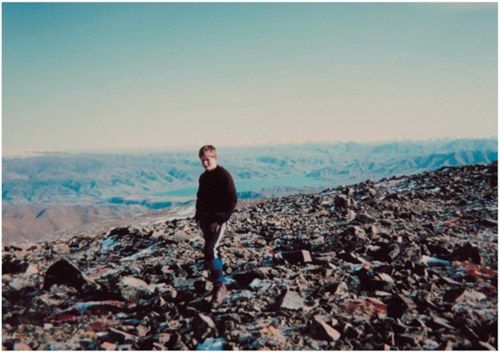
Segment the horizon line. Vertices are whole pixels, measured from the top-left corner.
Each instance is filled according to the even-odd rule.
[[[157,151],[158,152],[187,152],[194,149],[197,150],[201,146],[211,143],[209,141],[204,143],[194,143],[186,144],[166,145],[123,147],[100,148],[94,149],[89,148],[77,149],[37,150],[18,150],[5,152],[2,147],[2,158],[24,158],[48,155],[67,154],[94,154],[141,153]],[[417,139],[413,138],[374,139],[364,140],[363,141],[357,140],[340,139],[324,140],[278,141],[249,142],[245,143],[217,143],[218,148],[255,148],[265,146],[319,144],[354,143],[359,144],[379,144],[399,142],[413,142],[420,143],[449,140],[485,140],[498,139],[498,135],[489,135],[491,136],[471,137],[437,137]]]

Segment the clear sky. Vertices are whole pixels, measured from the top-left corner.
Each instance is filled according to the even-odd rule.
[[[340,4],[248,4],[243,3],[195,4],[170,3],[132,4],[3,3],[3,154],[23,150],[67,150],[199,145],[208,142],[215,144],[249,144],[273,141],[292,142],[323,140],[354,140],[421,139],[445,137],[489,137],[497,135],[497,4],[432,3],[412,4]]]

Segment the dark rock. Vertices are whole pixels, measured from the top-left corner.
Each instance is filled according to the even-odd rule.
[[[200,279],[194,282],[194,288],[196,292],[197,293],[201,294],[206,292],[207,290],[208,292],[208,283],[207,281],[203,279]]]
[[[76,288],[78,290],[82,290],[85,286],[91,283],[86,279],[78,268],[65,259],[60,259],[51,265],[47,270],[44,276],[43,290],[49,290],[53,285],[58,284],[64,285]]]
[[[109,327],[109,339],[114,342],[123,343],[134,343],[138,341],[138,337],[121,330]]]
[[[361,288],[368,291],[390,291],[395,285],[395,283],[391,276],[384,273],[375,274],[370,271],[363,269],[355,273],[361,281]]]
[[[218,335],[217,327],[211,317],[210,317],[200,313],[195,316],[194,321],[194,333],[197,338],[203,339],[212,334],[214,335]]]
[[[402,294],[398,294],[393,296],[385,302],[387,306],[387,314],[394,318],[401,318],[406,311],[415,309],[416,307],[415,303],[410,299]]]
[[[498,226],[498,222],[497,221],[490,218],[484,218],[481,223],[485,226],[490,227],[496,227]]]
[[[323,320],[319,315],[315,315],[313,318],[310,326],[311,334],[314,337],[325,340],[335,342],[341,337],[341,334],[336,330],[325,322]]]
[[[364,259],[364,258],[357,254],[353,252],[340,252],[337,257],[347,262],[353,263],[356,264],[364,264],[368,262]]]
[[[390,261],[394,261],[396,257],[400,254],[400,249],[398,245],[396,244],[391,244],[389,246],[387,255],[390,260]]]
[[[450,257],[451,260],[456,261],[470,261],[473,263],[481,265],[483,263],[479,249],[477,246],[474,246],[469,242],[462,246],[461,246],[454,250]]]
[[[358,221],[365,224],[373,223],[377,220],[375,218],[366,213],[361,213],[357,215],[356,218]]]
[[[2,273],[5,274],[10,274],[25,273],[29,266],[29,263],[18,259],[9,254],[3,256],[2,263]]]
[[[233,279],[237,282],[239,286],[243,288],[247,288],[252,282],[255,279],[260,279],[264,278],[263,274],[260,272],[256,270],[249,270],[251,271],[236,272],[232,274]]]
[[[464,288],[453,289],[449,290],[444,294],[443,299],[448,302],[452,302],[455,303],[467,301],[469,302],[485,300],[487,298],[485,294],[473,290],[469,290]]]
[[[283,258],[287,261],[291,263],[308,263],[312,262],[312,259],[310,254],[309,251],[305,250],[299,250],[297,251],[283,252]]]
[[[121,236],[128,235],[129,233],[129,227],[118,227],[113,229],[107,234],[110,236],[116,235]]]
[[[348,198],[342,195],[336,195],[334,200],[334,204],[336,208],[346,208],[348,207],[350,203]]]
[[[376,236],[378,232],[378,230],[376,226],[374,225],[369,225],[367,229],[367,233],[372,236]]]

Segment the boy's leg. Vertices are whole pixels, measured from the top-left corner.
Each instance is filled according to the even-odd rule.
[[[217,248],[224,234],[226,227],[226,223],[223,223],[216,232],[210,230],[210,224],[202,224],[201,226],[203,233],[205,241],[204,251],[205,261],[207,266],[210,271],[211,275],[211,279],[214,285],[214,288],[220,286],[224,285],[223,264],[222,259],[220,258],[218,253]]]

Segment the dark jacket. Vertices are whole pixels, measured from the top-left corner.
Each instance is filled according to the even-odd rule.
[[[227,222],[234,210],[237,202],[237,196],[234,182],[230,174],[222,166],[217,166],[213,171],[206,171],[199,177],[199,188],[197,194],[196,210],[195,219],[201,222],[216,222],[220,224]]]

